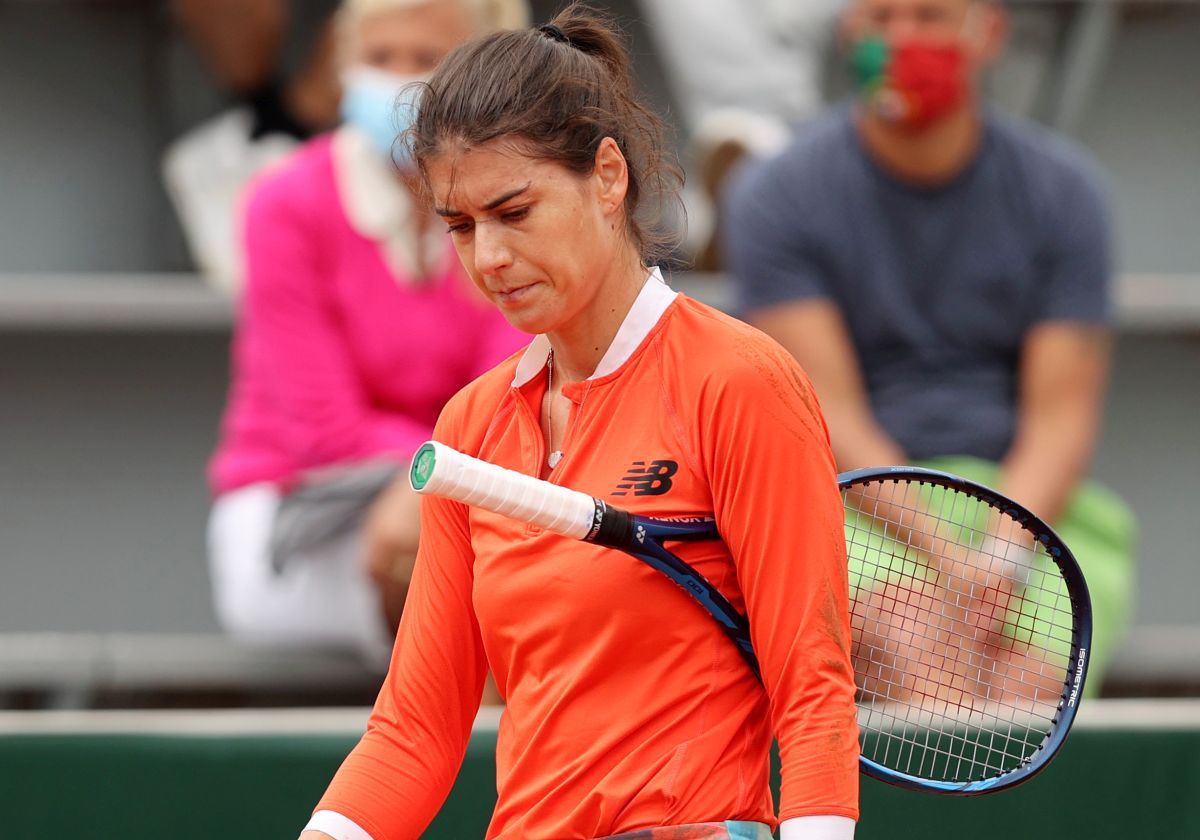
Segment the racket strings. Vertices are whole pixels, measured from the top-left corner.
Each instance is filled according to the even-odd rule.
[[[885,766],[915,775],[950,781],[971,781],[1003,775],[1028,761],[1044,741],[1055,719],[1069,669],[1074,626],[1072,607],[1061,573],[1042,545],[1011,516],[966,493],[933,484],[905,479],[873,482],[845,489],[847,547],[851,558],[853,654],[859,695],[859,723],[864,755]]]

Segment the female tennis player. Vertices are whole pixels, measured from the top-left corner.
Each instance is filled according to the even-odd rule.
[[[642,515],[715,517],[723,540],[671,546],[749,617],[761,683],[705,611],[665,577],[633,558],[440,498],[422,500],[420,549],[390,668],[364,737],[341,766],[301,840],[406,840],[419,837],[441,806],[461,764],[489,666],[506,701],[497,742],[497,800],[488,839],[683,838],[768,840],[779,819],[784,840],[850,839],[858,814],[858,757],[842,506],[827,431],[809,381],[788,354],[760,332],[670,290],[652,264],[658,239],[648,218],[668,195],[674,169],[664,162],[661,121],[634,96],[628,56],[607,23],[574,5],[544,27],[474,40],[449,55],[427,85],[410,142],[437,212],[446,221],[466,271],[512,324],[535,336],[528,347],[468,386],[442,412],[434,438],[486,461],[578,489]],[[782,800],[776,813],[768,783],[768,749],[776,735],[782,757]]]

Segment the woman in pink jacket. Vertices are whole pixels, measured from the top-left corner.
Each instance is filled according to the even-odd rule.
[[[416,504],[406,482],[393,480],[411,453],[428,437],[443,403],[466,383],[517,349],[524,341],[465,279],[444,229],[418,202],[410,166],[395,139],[411,117],[418,84],[453,47],[476,34],[526,23],[526,0],[345,0],[339,14],[344,127],[305,145],[253,185],[245,210],[245,283],[233,348],[232,381],[219,445],[209,468],[215,498],[209,525],[210,562],[218,617],[227,631],[245,641],[350,645],[381,659],[390,648],[416,546]]]

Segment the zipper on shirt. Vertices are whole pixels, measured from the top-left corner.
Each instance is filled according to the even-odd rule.
[[[534,436],[534,460],[532,465],[522,464],[526,472],[542,480],[557,483],[555,473],[562,470],[552,470],[543,478],[542,465],[546,463],[548,455],[548,446],[543,429],[540,411],[535,412],[525,394],[520,392],[520,388],[514,388],[512,396],[518,404],[518,409],[528,427],[532,428]],[[527,522],[522,533],[527,537],[539,536],[545,529]],[[546,389],[542,389],[542,398],[537,401],[539,406],[544,403]],[[571,421],[568,415],[568,426]]]
[[[534,442],[534,457],[532,465],[526,463],[521,466],[529,474],[541,478],[541,469],[548,456],[547,445],[541,422],[540,412],[535,412],[525,394],[521,393],[520,388],[514,388],[512,395],[518,404],[518,410],[524,418],[527,429],[532,429]],[[545,392],[543,391],[539,404],[543,401]]]
[[[569,383],[570,387],[577,385],[582,389],[582,393],[578,401],[567,397],[571,405],[565,426],[561,449],[564,453],[564,462],[570,458],[575,449],[574,444],[578,425],[582,423],[581,414],[593,384],[592,380],[585,380],[579,383]],[[560,469],[551,472],[551,479],[555,478],[554,472],[561,472],[561,464]],[[559,484],[558,480],[553,482]]]

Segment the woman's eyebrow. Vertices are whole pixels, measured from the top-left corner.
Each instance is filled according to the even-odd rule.
[[[483,209],[488,210],[493,210],[527,191],[531,187],[531,182],[527,182],[524,186],[515,189],[503,194],[485,204]],[[461,211],[451,208],[434,207],[436,214],[443,217],[450,217],[463,215]]]

